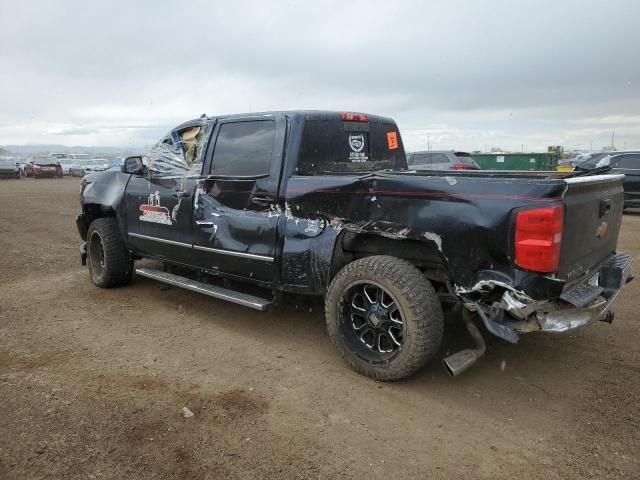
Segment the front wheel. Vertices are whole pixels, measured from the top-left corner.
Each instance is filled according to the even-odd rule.
[[[438,297],[432,285],[415,266],[404,260],[389,256],[372,256],[352,262],[343,268],[333,280],[326,295],[325,304],[327,326],[330,338],[340,354],[353,369],[366,376],[383,381],[394,381],[408,377],[424,366],[437,352],[442,341],[443,329],[443,313]]]
[[[87,255],[89,272],[92,280],[95,285],[102,288],[108,288],[126,285],[130,282],[133,270],[133,262],[129,255],[121,238],[119,229],[116,221],[113,217],[95,219],[89,227],[87,235]]]

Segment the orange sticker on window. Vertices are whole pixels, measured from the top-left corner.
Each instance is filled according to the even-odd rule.
[[[388,149],[391,150],[398,148],[398,144],[396,132],[394,131],[392,132],[387,132],[387,135]]]

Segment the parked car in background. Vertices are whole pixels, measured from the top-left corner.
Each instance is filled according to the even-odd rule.
[[[70,168],[74,166],[78,163],[78,160],[77,160],[70,158],[60,158],[59,161],[61,165],[63,172],[64,175],[70,175]]]
[[[89,173],[99,172],[107,170],[111,165],[109,160],[105,159],[90,159],[86,160],[80,160],[68,170],[71,176],[77,176],[82,177]]]
[[[0,157],[0,178],[22,178],[23,174],[22,165],[21,167],[20,159],[12,157]]]
[[[28,159],[24,158],[19,158],[18,161],[20,163],[20,167],[22,172],[22,176],[24,177],[28,176],[26,174],[26,171]]]
[[[570,158],[566,159],[558,160],[555,170],[558,171],[562,172],[567,171],[573,171],[574,167],[581,162],[577,157],[573,157],[575,158]]]
[[[50,177],[63,178],[63,172],[62,167],[58,159],[45,156],[47,157],[32,157],[28,159],[25,168],[25,176],[31,176],[35,178]]]
[[[580,164],[575,167],[575,171],[587,171],[596,168],[608,169],[609,173],[621,174],[625,175],[623,186],[624,188],[624,208],[635,207],[640,207],[640,151],[626,151],[622,152],[611,152],[601,153]]]
[[[407,154],[407,164],[410,169],[421,170],[480,170],[480,166],[474,161],[469,153],[451,150],[445,150],[441,151],[422,151],[412,152]]]

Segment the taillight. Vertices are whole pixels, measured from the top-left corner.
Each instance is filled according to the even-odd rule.
[[[525,210],[518,212],[516,218],[515,245],[515,263],[522,268],[543,273],[551,273],[557,271],[559,263],[563,226],[564,207],[560,204],[556,206]]]
[[[473,169],[474,167],[473,165],[464,163],[457,163],[452,165],[452,168],[456,170],[467,169]]]
[[[341,115],[341,119],[342,121],[363,122],[368,122],[368,116],[365,114],[349,112],[342,112]]]

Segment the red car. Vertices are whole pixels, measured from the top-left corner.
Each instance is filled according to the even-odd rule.
[[[45,157],[37,158],[39,157],[33,157],[25,164],[25,176],[31,176],[35,178],[50,177],[63,178],[63,171],[60,162],[56,159]]]

